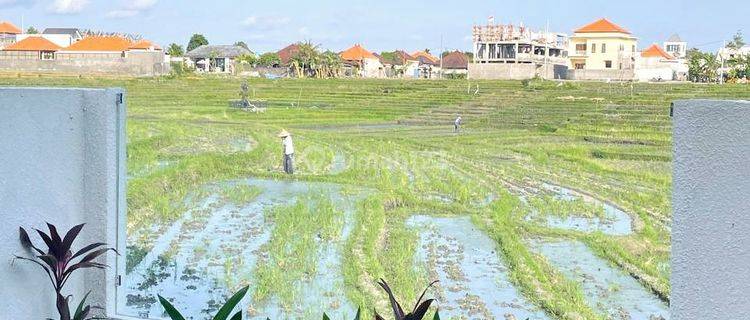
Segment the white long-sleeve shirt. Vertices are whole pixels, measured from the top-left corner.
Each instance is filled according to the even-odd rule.
[[[291,136],[286,136],[288,137],[283,138],[282,143],[284,151],[284,154],[287,155],[294,154],[294,148]]]

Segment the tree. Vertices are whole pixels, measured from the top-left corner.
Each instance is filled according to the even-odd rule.
[[[240,63],[249,64],[250,66],[254,66],[258,64],[258,58],[255,54],[251,53],[247,54],[243,54],[236,57],[235,60]]]
[[[258,65],[265,67],[273,67],[277,66],[281,64],[281,62],[280,58],[278,54],[274,52],[268,52],[270,53],[265,53],[261,55],[258,59]]]
[[[717,71],[720,66],[718,61],[716,55],[707,52],[703,52],[696,48],[694,48],[687,51],[687,59],[689,71],[689,79],[694,82],[709,82],[717,80]]]
[[[327,50],[321,54],[321,69],[320,76],[323,77],[334,78],[340,76],[343,65],[343,62],[341,58],[337,53]]]
[[[26,34],[37,34],[40,32],[37,29],[32,26],[30,26],[27,30]]]
[[[243,41],[239,41],[234,43],[235,46],[239,46],[244,48],[248,50],[250,50],[247,44]]]
[[[168,46],[167,53],[171,56],[175,57],[179,57],[184,55],[184,52],[183,47],[175,43],[173,43]]]
[[[738,30],[733,37],[733,40],[728,43],[727,43],[726,47],[732,49],[739,49],[745,45],[745,43],[742,32],[741,30]]]
[[[298,51],[291,57],[290,63],[290,67],[297,75],[300,78],[307,76],[314,77],[322,77],[321,69],[321,56],[318,50],[319,45],[315,45],[310,42],[299,43]]]
[[[209,43],[207,39],[201,34],[194,34],[190,39],[188,44],[187,47],[187,52],[189,52],[203,45],[208,45]]]

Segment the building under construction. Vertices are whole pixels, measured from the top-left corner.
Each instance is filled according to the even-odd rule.
[[[485,79],[523,79],[537,76],[545,78],[565,78],[568,64],[568,39],[566,34],[543,31],[535,31],[523,26],[496,24],[491,21],[486,25],[473,27],[473,47],[474,59],[469,68],[469,77]]]

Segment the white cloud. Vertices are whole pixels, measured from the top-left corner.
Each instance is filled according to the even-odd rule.
[[[300,27],[298,31],[300,35],[305,36],[309,35],[310,33],[310,31],[308,27]]]
[[[268,30],[275,29],[288,24],[291,21],[289,17],[277,16],[250,16],[243,20],[241,24],[246,27],[258,30]]]
[[[90,0],[54,0],[52,5],[50,8],[51,11],[58,14],[73,14],[81,12],[88,4]]]

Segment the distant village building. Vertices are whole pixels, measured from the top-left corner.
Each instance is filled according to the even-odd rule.
[[[300,48],[298,43],[294,43],[278,51],[277,53],[279,57],[281,62],[281,66],[288,67],[289,67],[292,58],[299,52],[299,48]]]
[[[634,72],[637,55],[637,39],[629,31],[606,19],[600,19],[575,30],[570,40],[570,64],[572,68],[568,73],[568,78],[576,80],[633,80],[635,76]]]
[[[385,76],[392,78],[419,78],[420,74],[419,67],[419,60],[402,50],[397,50],[397,51],[376,55],[380,60],[381,64],[383,64],[385,71]]]
[[[641,53],[637,60],[637,63],[635,71],[637,80],[642,82],[677,81],[683,81],[687,80],[688,72],[688,67],[684,60],[678,59],[667,52],[657,44],[653,44]]]
[[[673,57],[677,59],[685,59],[687,54],[688,47],[687,42],[683,41],[677,34],[674,34],[663,43],[663,47],[666,52]]]
[[[473,39],[473,62],[468,65],[468,77],[475,79],[527,79],[537,76],[549,79],[560,79],[566,76],[568,60],[568,40],[566,34],[543,31],[535,31],[523,26],[496,24],[491,20],[487,25],[478,25],[473,27],[472,35]]]
[[[190,59],[189,65],[196,67],[196,71],[208,73],[225,73],[234,74],[236,65],[236,58],[243,55],[251,54],[251,51],[241,46],[231,45],[203,45],[189,52],[184,56]]]
[[[24,35],[23,39],[0,50],[0,71],[40,73],[85,74],[98,74],[132,76],[151,76],[169,73],[169,64],[165,62],[165,55],[161,48],[145,40],[136,42],[121,36],[88,36],[81,39],[68,46],[61,46],[42,33],[38,35]]]
[[[468,68],[469,60],[467,56],[464,52],[458,51],[453,51],[443,56],[442,60],[440,64],[443,75],[466,75],[468,72]]]
[[[16,42],[16,36],[22,33],[22,30],[17,27],[13,24],[9,22],[5,21],[0,21],[0,49],[1,49],[10,44]]]
[[[416,51],[410,55],[415,58],[419,63],[419,78],[425,78],[427,79],[436,78],[439,76],[440,66],[439,59],[426,51]]]
[[[378,57],[358,44],[357,44],[352,47],[344,51],[339,54],[344,63],[345,69],[345,74],[351,76],[369,78],[380,78],[385,77],[385,70]]]
[[[17,35],[16,40],[19,41],[29,37],[42,37],[54,43],[59,46],[63,47],[67,47],[83,39],[84,35],[76,28],[47,28],[40,34],[21,34]]]

